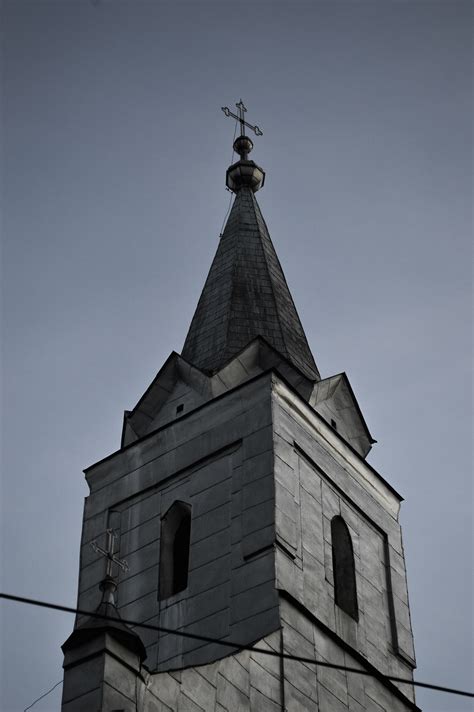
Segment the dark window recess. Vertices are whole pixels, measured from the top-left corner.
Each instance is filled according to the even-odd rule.
[[[160,560],[159,575],[159,599],[165,599],[187,588],[188,580],[191,522],[191,505],[176,500],[161,520]]]
[[[187,586],[189,558],[190,526],[190,517],[184,517],[181,522],[175,534],[173,545],[173,592],[175,593],[185,589]]]
[[[341,516],[335,516],[331,522],[332,554],[335,597],[335,603],[343,610],[355,620],[358,621],[358,609],[355,567],[352,541],[347,525]]]
[[[184,404],[181,404],[177,406],[176,410],[176,414],[183,412],[184,408]]]
[[[336,430],[337,432],[337,424],[335,420],[333,419],[331,419],[331,424],[332,428]]]

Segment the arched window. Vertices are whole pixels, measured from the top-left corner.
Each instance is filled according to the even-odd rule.
[[[161,520],[159,592],[160,599],[165,599],[187,588],[190,544],[191,514],[191,505],[176,500]]]
[[[354,619],[358,622],[358,610],[355,569],[353,549],[352,542],[348,527],[342,517],[336,515],[331,522],[332,554],[335,597],[335,601],[338,606]]]

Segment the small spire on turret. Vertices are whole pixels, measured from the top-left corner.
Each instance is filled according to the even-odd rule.
[[[113,565],[120,567],[124,572],[128,572],[128,565],[126,561],[118,558],[115,553],[116,534],[112,528],[106,529],[106,545],[105,549],[98,545],[97,541],[93,540],[90,544],[94,551],[106,559],[106,573],[105,577],[100,584],[100,588],[103,593],[102,598],[102,603],[110,603],[115,606],[114,594],[117,587],[116,579],[113,575]]]
[[[94,540],[90,544],[94,551],[105,558],[106,564],[105,575],[99,585],[102,595],[100,603],[90,615],[76,621],[75,629],[61,648],[65,654],[65,672],[71,667],[87,661],[88,657],[84,658],[85,645],[102,636],[109,635],[119,641],[128,651],[137,654],[141,662],[145,660],[147,655],[144,645],[139,635],[121,620],[115,599],[115,593],[117,589],[117,578],[114,574],[114,567],[118,566],[123,571],[128,571],[128,565],[126,561],[117,557],[115,552],[117,537],[113,529],[109,528],[105,534],[105,549]],[[77,685],[76,676],[72,684],[65,674],[65,689],[73,685]],[[85,675],[82,680],[85,690],[90,679]],[[107,642],[104,637],[104,651],[107,652]],[[117,657],[117,649],[113,654]]]

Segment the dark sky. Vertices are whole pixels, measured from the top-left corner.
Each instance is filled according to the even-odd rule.
[[[401,511],[419,679],[472,689],[472,534],[471,371],[472,99],[471,2],[426,1],[275,2],[96,0],[13,0],[2,4],[3,382],[2,590],[73,605],[75,601],[83,499],[88,491],[81,470],[119,447],[123,409],[131,409],[172,350],[180,351],[215,249],[229,199],[223,184],[235,126],[219,109],[244,98],[250,120],[264,129],[251,156],[267,170],[266,187],[257,195],[323,378],[346,370],[375,439],[379,440],[368,460],[406,498]],[[71,616],[3,603],[3,712],[19,712],[62,677],[60,645],[73,629]],[[470,700],[420,691],[417,702],[428,712],[472,711]],[[60,687],[33,709],[58,710]]]

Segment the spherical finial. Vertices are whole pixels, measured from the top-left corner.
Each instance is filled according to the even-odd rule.
[[[233,148],[235,152],[240,155],[241,159],[246,160],[249,154],[253,148],[253,142],[247,135],[241,135],[234,141]]]

